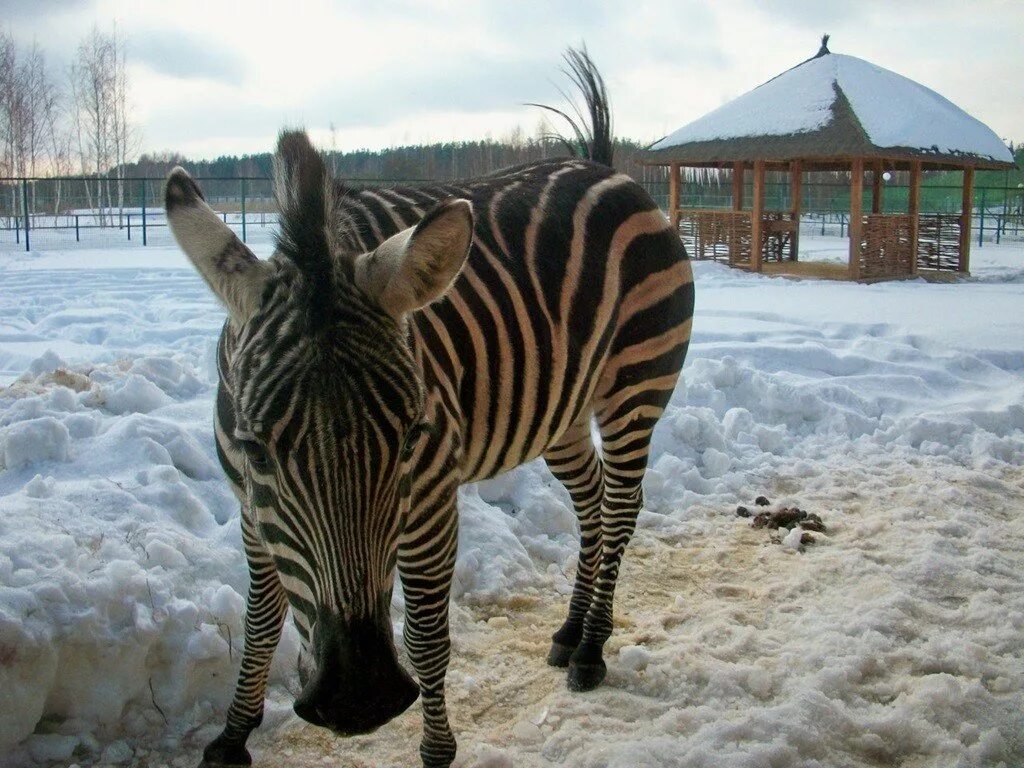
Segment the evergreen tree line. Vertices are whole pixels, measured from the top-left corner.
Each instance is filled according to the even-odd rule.
[[[544,136],[524,138],[520,129],[507,138],[411,145],[374,150],[330,151],[325,153],[329,167],[338,178],[373,181],[451,180],[479,177],[507,167],[548,158],[566,156],[568,152],[563,142]],[[268,177],[272,175],[272,154],[268,152],[241,156],[225,155],[212,160],[191,160],[178,153],[148,153],[124,167],[124,175],[128,177],[162,177],[176,165],[181,165],[196,177],[227,179]],[[630,139],[616,139],[615,144],[615,167],[640,179],[645,174],[638,158],[646,146]]]

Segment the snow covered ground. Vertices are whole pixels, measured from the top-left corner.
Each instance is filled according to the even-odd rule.
[[[1009,766],[1024,763],[1024,366],[1024,248],[988,244],[972,254],[973,280],[953,285],[901,282],[868,286],[751,276],[716,264],[695,264],[699,304],[685,377],[656,435],[641,532],[627,557],[607,685],[583,696],[565,692],[562,672],[544,667],[545,642],[565,608],[576,544],[568,497],[539,463],[463,491],[450,700],[464,766],[506,766]],[[192,764],[203,742],[219,729],[239,659],[246,578],[235,502],[220,476],[212,441],[213,351],[223,314],[174,248],[0,254],[0,387],[0,469],[0,765]],[[293,765],[322,765],[321,756],[344,756],[339,765],[413,765],[418,737],[417,707],[372,736],[344,743],[289,717],[296,643],[290,631],[277,658],[267,722],[253,745],[258,760],[277,765],[285,743]],[[733,512],[761,493],[821,514],[829,531],[802,552],[775,542]],[[804,236],[801,252],[821,258],[845,252],[845,240]]]

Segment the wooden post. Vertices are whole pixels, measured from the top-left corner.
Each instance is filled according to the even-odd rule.
[[[910,184],[908,198],[908,211],[910,219],[910,274],[917,274],[918,270],[919,215],[920,211],[920,194],[921,172],[922,167],[920,161],[912,161],[910,172]]]
[[[669,208],[669,217],[673,231],[678,234],[679,218],[680,184],[680,165],[674,162],[670,167]]]
[[[739,211],[743,209],[744,197],[744,173],[745,171],[743,163],[737,162],[733,164],[732,193],[732,207],[734,211]]]
[[[791,190],[791,201],[790,210],[794,223],[794,229],[791,235],[789,256],[791,261],[797,261],[799,252],[799,237],[802,195],[802,164],[800,160],[790,162]]]
[[[882,182],[882,165],[880,161],[876,161],[873,165],[872,188],[872,213],[877,214],[882,212],[883,187]]]
[[[966,167],[963,172],[962,208],[959,247],[959,271],[965,274],[969,272],[969,261],[973,205],[974,171],[973,167]]]
[[[751,271],[762,272],[762,241],[765,173],[765,165],[764,160],[755,160],[753,166],[753,186],[751,220],[751,244],[750,267]]]
[[[737,161],[733,164],[732,185],[732,211],[741,212],[743,208],[744,198],[744,179],[745,169],[743,163]],[[742,260],[740,252],[742,246],[738,230],[734,223],[729,228],[730,265]]]
[[[862,225],[862,208],[864,161],[860,157],[852,161],[850,195],[850,218],[848,230],[849,240],[849,276],[851,280],[858,280],[860,276],[860,268]]]

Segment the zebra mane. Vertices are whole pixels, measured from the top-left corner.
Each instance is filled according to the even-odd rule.
[[[279,231],[276,238],[277,249],[304,272],[321,270],[327,263],[330,250],[329,213],[333,208],[333,187],[322,156],[316,151],[304,131],[283,131],[279,137],[274,163],[274,186],[279,212]]]
[[[311,327],[318,327],[328,322],[335,300],[338,287],[336,264],[333,257],[337,236],[333,229],[338,193],[322,156],[313,146],[304,131],[286,130],[280,134],[274,162],[274,185],[279,213],[279,227],[275,242],[278,252],[295,266],[304,277],[304,298],[309,308]]]

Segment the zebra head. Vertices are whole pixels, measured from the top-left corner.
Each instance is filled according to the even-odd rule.
[[[274,165],[281,226],[275,254],[269,261],[258,260],[206,203],[197,184],[179,167],[167,178],[166,205],[169,224],[183,251],[228,310],[234,341],[226,374],[234,411],[234,443],[244,454],[246,491],[256,533],[273,558],[303,641],[299,674],[304,686],[294,706],[302,718],[346,734],[368,732],[408,708],[419,689],[397,661],[389,613],[399,536],[408,507],[410,460],[423,427],[424,389],[409,343],[406,316],[444,295],[462,268],[473,237],[473,213],[468,200],[448,200],[418,222],[365,254],[344,245],[357,240],[338,228],[335,184],[304,133],[282,133]]]

